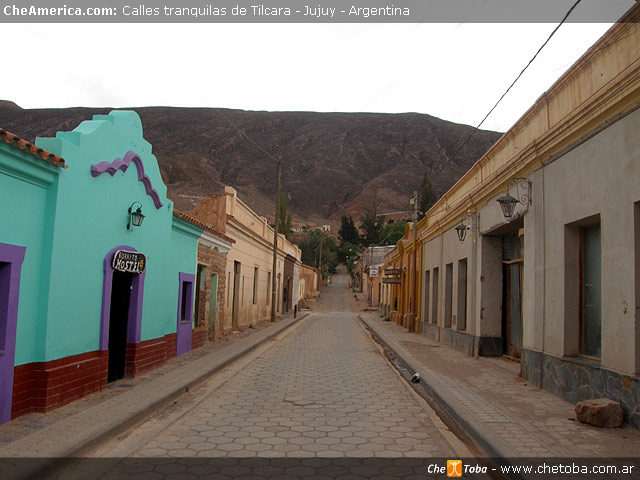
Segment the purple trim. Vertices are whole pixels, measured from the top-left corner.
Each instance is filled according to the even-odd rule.
[[[0,243],[0,263],[6,264],[0,267],[0,318],[4,316],[7,322],[3,325],[0,321],[0,328],[5,328],[0,334],[0,348],[3,352],[0,356],[0,424],[11,421],[11,414],[14,372],[15,350],[20,284],[21,268],[26,251],[26,247],[12,245]]]
[[[150,178],[145,173],[143,164],[141,159],[134,151],[130,151],[125,154],[124,159],[117,158],[112,162],[104,161],[97,164],[91,165],[91,175],[94,177],[98,177],[104,173],[107,173],[113,177],[118,170],[126,171],[132,161],[135,165],[138,173],[138,180],[143,183],[147,195],[151,197],[156,208],[159,209],[163,206],[158,193],[152,186]]]
[[[195,274],[179,273],[179,292],[177,316],[176,357],[191,350],[192,329],[193,317],[193,298],[195,278]],[[181,314],[183,302],[187,302],[186,318],[184,322],[181,321]],[[183,285],[185,282],[189,284],[187,288],[187,297],[185,300],[182,295]]]
[[[109,339],[109,324],[113,270],[112,263],[113,257],[116,251],[121,250],[132,252],[138,252],[132,247],[122,245],[114,248],[108,252],[103,261],[103,269],[104,273],[100,327],[100,333],[99,350],[103,351],[108,349]],[[127,343],[140,343],[143,299],[144,291],[144,282],[146,273],[146,269],[140,274],[133,274],[132,279],[132,289],[128,315]]]

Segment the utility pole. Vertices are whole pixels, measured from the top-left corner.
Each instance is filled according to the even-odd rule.
[[[372,286],[370,290],[369,284],[371,281],[371,269],[373,265],[373,246],[369,246],[369,272],[367,282],[367,288],[368,306],[372,306]],[[376,220],[376,224],[377,226],[377,222]]]
[[[281,163],[281,158],[279,155],[277,163],[276,195],[276,206],[274,226],[273,256],[272,277],[271,319],[271,323],[276,321],[276,301],[277,279],[276,275],[277,263],[277,254],[278,232],[279,211],[280,193]]]
[[[322,246],[324,234],[322,233],[321,232],[319,251],[319,263],[318,267],[320,271],[322,278]]]

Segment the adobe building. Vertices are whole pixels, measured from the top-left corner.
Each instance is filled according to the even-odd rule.
[[[149,143],[144,140],[140,118],[133,112],[115,111],[84,122],[71,132],[58,132],[55,138],[38,138],[34,146],[0,130],[0,196],[4,208],[0,210],[0,332],[0,418],[2,422],[31,411],[46,412],[104,387],[109,382],[148,370],[191,349],[197,245],[204,229],[175,214]]]
[[[256,323],[270,319],[271,311],[274,230],[268,224],[266,218],[259,216],[238,198],[236,190],[227,185],[223,194],[210,196],[201,200],[188,214],[204,224],[217,230],[234,242],[227,255],[225,274],[226,295],[220,315],[219,335],[227,335],[236,330],[243,330]],[[300,264],[301,252],[298,247],[287,241],[283,234],[278,234],[276,273],[276,313],[281,315],[292,309],[293,295],[297,296],[299,276],[296,272]]]
[[[285,314],[291,311],[297,312],[299,287],[299,272],[301,261],[291,254],[291,253],[295,254],[294,245],[285,246],[285,248],[288,252],[285,257],[284,262],[284,273],[283,296],[283,301],[282,310]]]
[[[299,292],[300,290],[299,299],[299,305],[304,306],[305,301],[311,299],[315,298],[320,294],[321,277],[320,270],[302,263],[300,269]]]
[[[532,383],[572,402],[605,396],[621,403],[627,420],[640,429],[640,142],[640,5],[634,5],[626,15],[595,43],[435,205],[418,225],[418,243],[421,247],[418,293],[414,293],[424,335],[471,355],[506,355],[521,362],[522,376]]]
[[[208,341],[219,340],[222,336],[221,320],[224,316],[226,284],[226,272],[227,254],[235,242],[221,232],[182,212],[175,211],[175,214],[199,226],[203,231],[198,243],[197,252],[197,268],[195,288],[194,327],[192,333],[192,348],[198,348]]]

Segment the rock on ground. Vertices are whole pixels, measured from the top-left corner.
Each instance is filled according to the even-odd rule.
[[[621,406],[618,402],[606,398],[592,399],[577,403],[575,409],[579,422],[587,423],[595,426],[611,428],[616,428],[622,426],[623,416],[623,411]]]

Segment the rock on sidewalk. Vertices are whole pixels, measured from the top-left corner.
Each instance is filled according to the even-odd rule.
[[[623,416],[623,411],[621,406],[618,402],[605,398],[592,399],[577,403],[575,410],[577,415],[577,419],[581,422],[590,424],[595,426],[611,428],[616,428],[622,426]]]

